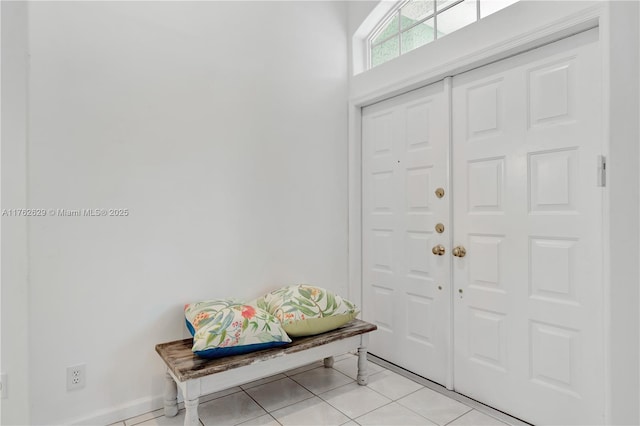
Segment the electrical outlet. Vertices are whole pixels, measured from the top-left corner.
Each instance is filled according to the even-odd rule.
[[[85,387],[86,381],[86,364],[78,364],[80,365],[71,366],[67,367],[67,390],[75,390],[80,389]]]
[[[8,397],[8,377],[6,373],[2,373],[4,374],[0,374],[0,398],[3,399],[7,399]]]

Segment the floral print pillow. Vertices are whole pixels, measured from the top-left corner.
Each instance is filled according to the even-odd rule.
[[[196,333],[197,330],[211,322],[216,313],[222,309],[237,306],[243,306],[244,302],[237,299],[230,298],[228,299],[215,299],[203,301],[185,305],[184,310],[186,325],[192,336]]]
[[[185,306],[185,316],[187,320],[187,324],[191,324],[194,330],[192,351],[198,356],[205,358],[218,358],[224,356],[234,355],[285,345],[291,341],[278,320],[271,314],[255,306],[243,303],[233,299],[224,299],[196,303]]]
[[[335,329],[347,323],[356,317],[359,311],[353,303],[326,289],[310,285],[300,284],[281,288],[265,295],[256,301],[256,305],[272,314],[281,321],[284,329],[288,335],[293,337],[314,335]]]

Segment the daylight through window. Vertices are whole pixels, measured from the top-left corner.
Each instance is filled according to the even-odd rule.
[[[514,3],[519,0],[411,0],[399,2],[392,10],[376,27],[368,39],[369,50],[369,68],[379,65],[423,45],[427,44],[489,15]]]

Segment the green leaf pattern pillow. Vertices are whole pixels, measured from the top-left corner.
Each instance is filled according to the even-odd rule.
[[[282,324],[287,334],[293,337],[313,335],[335,329],[351,321],[359,312],[353,303],[326,289],[309,285],[301,284],[284,287],[267,294],[256,301],[257,306],[273,314]]]

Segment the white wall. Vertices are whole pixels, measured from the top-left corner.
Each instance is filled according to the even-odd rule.
[[[0,370],[8,375],[7,387],[8,399],[1,400],[2,412],[0,423],[4,425],[29,424],[28,400],[29,356],[28,346],[29,314],[27,277],[28,271],[27,246],[27,222],[24,217],[6,217],[2,219],[1,276],[1,330],[2,348]],[[27,8],[24,2],[0,2],[2,12],[1,59],[2,69],[1,142],[1,209],[18,208],[26,206],[27,69]]]
[[[332,2],[138,2],[46,2],[29,4],[29,52],[31,56],[29,86],[28,205],[36,209],[129,208],[129,217],[49,217],[30,220],[30,318],[31,422],[38,425],[83,420],[106,422],[158,407],[164,369],[154,350],[154,344],[187,336],[182,317],[182,304],[207,297],[255,297],[267,290],[287,283],[310,282],[345,293],[347,288],[347,64],[346,5]],[[79,363],[87,363],[87,388],[72,392],[65,391],[65,367]]]

